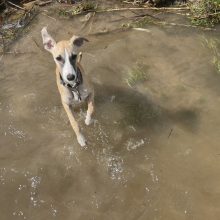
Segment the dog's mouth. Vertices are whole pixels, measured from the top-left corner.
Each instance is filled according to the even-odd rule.
[[[77,85],[76,81],[69,81],[65,82],[68,83],[71,87],[75,87]]]

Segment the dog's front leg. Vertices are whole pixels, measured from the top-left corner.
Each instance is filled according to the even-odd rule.
[[[88,107],[86,116],[85,123],[86,125],[90,125],[92,121],[91,117],[94,112],[94,96],[92,95],[90,95],[88,99]]]
[[[82,146],[85,146],[86,145],[86,141],[84,137],[81,133],[77,122],[74,117],[71,109],[69,105],[64,102],[62,102],[64,108],[67,114],[72,127],[76,135],[78,143]]]

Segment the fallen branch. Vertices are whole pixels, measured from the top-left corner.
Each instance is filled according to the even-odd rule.
[[[171,8],[167,7],[163,7],[159,8],[153,7],[143,7],[139,8],[113,8],[107,9],[93,10],[81,11],[73,15],[81,15],[91,12],[101,13],[108,12],[114,12],[127,11],[131,10],[129,11],[143,11],[147,10],[158,11],[182,11],[189,10],[189,7],[181,7],[177,8],[169,7]],[[67,13],[68,15],[68,11],[66,11]]]
[[[189,10],[189,7],[181,7],[177,8],[169,7],[163,7],[159,8],[153,7],[142,7],[140,8],[118,8],[104,9],[96,11],[97,12],[110,12],[119,11],[134,10],[154,10],[159,11],[168,10],[166,11],[172,10],[170,11],[175,10]]]
[[[49,18],[55,20],[53,21],[57,21],[57,19],[53,17],[48,15],[44,12],[41,13],[41,14]]]
[[[25,8],[22,7],[13,3],[9,1],[7,1],[7,3],[17,8],[25,11]]]
[[[8,51],[3,54],[11,54],[15,55],[22,54],[33,54],[38,53],[36,51],[26,52],[19,52],[15,50],[13,51]]]
[[[52,3],[52,0],[47,0],[49,1],[41,1],[37,3],[37,5],[42,6]]]
[[[148,29],[142,28],[133,28],[134,30],[141,31],[149,33],[152,32]]]

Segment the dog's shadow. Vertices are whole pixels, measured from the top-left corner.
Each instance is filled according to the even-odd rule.
[[[101,85],[95,84],[95,93],[96,113],[96,117],[101,118],[101,116],[106,117],[109,123],[116,121],[123,127],[131,125],[135,127],[140,129],[145,128],[149,131],[154,132],[160,132],[165,129],[170,128],[176,124],[186,130],[192,132],[196,131],[198,124],[199,117],[198,110],[194,109],[187,109],[185,108],[176,110],[163,108],[152,100],[150,100],[147,96],[142,94],[135,90],[128,88],[119,87],[110,85]],[[113,117],[118,115],[117,112],[121,114],[119,117]]]

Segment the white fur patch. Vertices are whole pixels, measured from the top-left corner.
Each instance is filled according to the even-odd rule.
[[[68,82],[70,84],[75,83],[73,82],[68,80],[67,77],[68,74],[74,75],[76,79],[76,73],[73,67],[70,62],[69,57],[69,55],[66,49],[65,50],[65,61],[62,71],[62,76],[64,80],[64,81]]]

